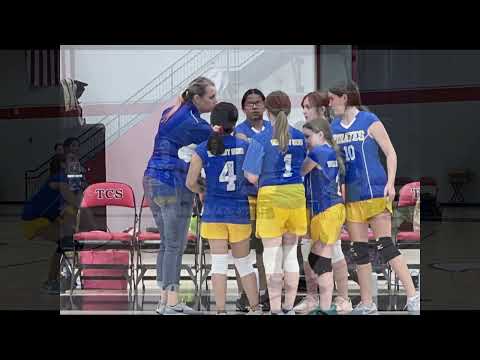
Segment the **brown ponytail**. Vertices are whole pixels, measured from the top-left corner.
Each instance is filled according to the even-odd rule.
[[[267,96],[265,103],[266,108],[269,112],[275,116],[274,129],[273,138],[277,140],[279,144],[279,149],[283,152],[287,151],[289,143],[290,137],[289,131],[288,116],[291,110],[291,102],[287,94],[281,91],[274,91]]]
[[[176,100],[174,104],[161,120],[161,122],[167,122],[185,102],[192,100],[195,95],[203,96],[206,92],[207,86],[216,86],[210,79],[203,77],[199,77],[194,79]]]

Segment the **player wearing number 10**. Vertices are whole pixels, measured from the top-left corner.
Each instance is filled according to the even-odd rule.
[[[397,158],[395,150],[383,125],[375,114],[367,111],[358,111],[361,104],[360,93],[358,87],[353,81],[337,84],[329,89],[329,104],[336,117],[332,122],[331,127],[334,139],[344,154],[346,173],[345,177],[346,197],[346,213],[347,227],[353,243],[353,258],[357,266],[357,273],[360,287],[361,301],[353,310],[352,314],[372,314],[377,312],[376,306],[372,301],[370,285],[371,266],[370,262],[368,240],[368,224],[372,228],[376,241],[377,248],[384,262],[388,262],[404,286],[407,296],[407,306],[410,313],[419,313],[420,307],[420,297],[416,292],[409,272],[403,257],[392,241],[391,234],[391,222],[392,204],[395,194],[394,182],[397,164]],[[380,162],[378,152],[380,147],[387,159],[387,174]]]
[[[248,149],[243,168],[247,179],[259,187],[257,202],[257,234],[262,240],[264,247],[263,257],[272,314],[295,314],[292,310],[297,291],[299,276],[299,266],[297,258],[297,244],[298,236],[304,235],[307,231],[305,190],[301,173],[302,164],[306,156],[306,143],[302,132],[289,126],[287,118],[291,110],[291,103],[288,95],[280,91],[275,91],[267,96],[265,104],[273,129],[267,129],[261,133],[254,136]],[[281,297],[284,282],[285,284],[285,300],[282,313]]]

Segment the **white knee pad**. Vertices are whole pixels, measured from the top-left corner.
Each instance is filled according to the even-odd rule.
[[[299,272],[299,267],[297,255],[297,245],[287,245],[283,246],[283,268],[284,272]]]
[[[344,254],[342,250],[341,244],[341,240],[339,240],[334,244],[332,252],[332,263],[336,263],[344,259]]]
[[[231,248],[228,252],[228,264],[233,264],[233,259],[234,259]]]
[[[311,250],[312,242],[312,240],[308,238],[303,238],[301,242],[301,249],[302,257],[304,262],[308,262],[308,257]]]
[[[255,250],[251,250],[249,256],[248,254],[250,261],[250,262],[252,266],[256,265],[257,260],[256,257],[256,252]]]
[[[255,267],[256,263],[257,263],[256,252],[255,250],[251,250],[250,254],[249,255],[250,262],[254,272],[255,272],[256,277],[257,281],[257,290],[259,290],[259,286],[260,284],[259,279],[259,275],[258,268]]]
[[[249,255],[246,256],[241,258],[235,258],[234,257],[233,262],[241,278],[242,277],[246,276],[254,272],[254,269],[251,263],[251,259]]]
[[[275,246],[273,247],[264,247],[263,257],[263,261],[266,274],[282,273],[283,257],[283,250],[281,246]]]
[[[229,257],[228,254],[212,254],[211,257],[212,264],[211,273],[214,274],[226,275],[228,270],[228,261]]]

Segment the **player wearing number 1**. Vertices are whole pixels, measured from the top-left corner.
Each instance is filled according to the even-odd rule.
[[[249,144],[245,141],[232,136],[238,117],[238,112],[233,104],[223,102],[217,104],[211,114],[211,124],[215,131],[206,142],[201,143],[194,151],[187,176],[186,185],[191,191],[202,194],[204,190],[198,183],[203,166],[205,172],[207,185],[202,215],[201,236],[209,240],[212,263],[212,280],[218,314],[225,314],[226,291],[228,264],[228,243],[230,243],[235,266],[241,278],[242,284],[249,301],[251,314],[260,314],[261,310],[257,308],[259,300],[256,275],[249,256],[250,252],[249,240],[251,234],[250,211],[246,188],[246,180],[242,171],[242,167]]]
[[[291,103],[288,95],[280,91],[275,91],[267,96],[265,104],[273,129],[267,129],[261,133],[254,136],[248,149],[243,168],[247,179],[259,187],[257,202],[257,234],[262,240],[264,248],[263,257],[272,314],[294,314],[293,306],[297,291],[299,276],[299,266],[297,258],[297,246],[298,236],[304,235],[307,231],[305,190],[301,173],[302,164],[306,156],[306,145],[303,133],[288,124],[288,116],[291,110]],[[282,313],[281,299],[283,284],[285,284],[285,300]]]

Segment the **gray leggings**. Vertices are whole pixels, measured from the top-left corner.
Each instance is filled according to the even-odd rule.
[[[187,241],[187,234],[190,220],[192,213],[193,193],[184,187],[180,185],[174,188],[156,179],[144,175],[143,182],[145,196],[148,200],[151,210],[160,233],[161,240],[157,260],[157,282],[159,287],[164,290],[177,291],[179,286],[182,261],[182,257],[186,247]]]

